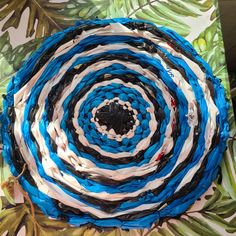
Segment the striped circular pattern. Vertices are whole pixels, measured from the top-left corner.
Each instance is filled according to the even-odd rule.
[[[213,75],[210,68],[200,57],[188,42],[169,29],[158,27],[148,21],[125,19],[83,21],[48,38],[23,66],[10,83],[4,101],[4,106],[2,127],[3,155],[10,165],[12,173],[16,176],[21,172],[25,163],[27,167],[19,181],[32,200],[50,217],[64,219],[74,225],[94,224],[101,227],[145,228],[166,217],[175,217],[187,210],[207,189],[216,177],[228,134],[227,112],[228,104],[225,99],[224,91],[220,83]]]

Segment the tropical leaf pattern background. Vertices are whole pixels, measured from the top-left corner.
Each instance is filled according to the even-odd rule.
[[[81,19],[124,17],[144,19],[151,21],[157,24],[171,28],[189,40],[198,52],[211,66],[215,76],[221,79],[222,83],[226,90],[226,95],[230,102],[231,94],[225,60],[223,43],[217,0],[114,0],[0,0],[0,105],[5,92],[7,84],[13,75],[21,66],[24,60],[28,58],[31,53],[38,48],[44,37],[63,29]],[[133,236],[145,235],[156,236],[196,236],[200,235],[215,236],[236,235],[236,136],[235,121],[232,106],[229,112],[229,119],[231,131],[227,149],[224,156],[218,177],[210,188],[187,212],[176,219],[167,219],[155,225],[150,229],[142,230],[132,230],[126,231],[118,229],[101,230],[86,227],[74,228],[63,222],[49,219],[42,214],[29,200],[28,195],[20,187],[15,177],[11,176],[8,166],[0,156],[0,181],[1,185],[0,194],[0,235],[16,236],[51,235],[61,236],[74,235],[78,236],[82,235]],[[235,89],[232,89],[233,96],[236,96]]]

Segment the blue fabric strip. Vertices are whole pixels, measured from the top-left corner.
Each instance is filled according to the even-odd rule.
[[[139,219],[123,221],[115,218],[107,219],[95,219],[85,213],[83,217],[70,213],[63,213],[71,224],[80,225],[88,223],[92,223],[102,227],[142,228],[148,227],[160,218],[176,216],[188,209],[190,205],[206,191],[216,176],[223,152],[225,148],[229,130],[227,119],[227,112],[229,105],[225,99],[225,94],[223,88],[218,80],[214,77],[210,68],[200,57],[189,43],[172,31],[162,27],[158,29],[173,39],[184,51],[189,53],[205,68],[207,78],[212,81],[215,91],[214,101],[219,110],[217,117],[217,122],[219,126],[221,142],[209,153],[207,162],[202,179],[193,191],[175,200],[158,212],[153,213]],[[170,160],[160,172],[152,175],[142,181],[133,180],[114,189],[108,186],[102,185],[94,181],[81,179],[76,177],[77,181],[89,190],[98,193],[104,191],[111,193],[133,192],[142,187],[150,181],[165,175],[169,173],[177,161],[185,140],[188,136],[190,129],[188,125],[186,116],[187,112],[187,101],[182,92],[173,82],[171,78],[162,66],[159,60],[153,58],[140,53],[134,53],[126,49],[120,50],[110,50],[104,54],[127,54],[137,59],[138,61],[149,64],[158,70],[161,78],[170,90],[176,94],[179,102],[178,108],[180,116],[181,126],[181,132],[175,144],[174,152]],[[76,29],[76,27],[84,24],[96,24],[101,25],[116,22],[123,24],[131,22],[144,22],[148,24],[155,25],[145,21],[126,19],[113,19],[111,20],[99,20],[78,22],[75,27],[71,27],[48,38],[36,52],[24,64],[19,72],[13,78],[8,87],[8,92],[3,104],[3,112],[1,116],[2,125],[1,131],[3,146],[3,156],[10,166],[12,174],[16,176],[19,174],[16,169],[12,161],[12,146],[10,135],[7,131],[9,125],[11,121],[8,115],[8,108],[14,105],[14,95],[31,76],[31,70],[39,59],[43,55],[45,50],[51,47],[62,39],[68,33]],[[48,181],[55,183],[53,179],[47,176],[39,160],[36,147],[33,141],[29,138],[30,126],[28,119],[31,108],[35,106],[37,102],[37,98],[44,84],[57,74],[63,63],[69,59],[76,53],[82,52],[86,46],[102,43],[111,44],[131,42],[144,42],[143,38],[136,38],[128,36],[91,36],[83,40],[67,53],[51,61],[46,67],[43,73],[32,90],[34,92],[27,101],[24,117],[24,121],[22,124],[23,136],[32,153],[36,162],[39,174]],[[121,204],[117,210],[118,212],[133,208],[145,203],[153,203],[163,201],[174,194],[176,188],[186,174],[199,160],[203,153],[205,148],[204,133],[209,112],[196,76],[182,59],[171,55],[165,50],[157,45],[157,48],[163,51],[171,62],[184,70],[197,100],[202,114],[201,125],[201,133],[199,137],[198,146],[193,156],[193,160],[187,166],[168,182],[167,186],[156,196],[150,193],[134,202],[125,202]],[[28,192],[32,201],[40,207],[45,214],[56,218],[63,214],[58,209],[53,200],[28,182],[24,176],[20,176],[20,182],[24,190]],[[72,175],[64,166],[57,155],[52,150],[46,129],[48,124],[45,111],[42,121],[40,123],[40,130],[44,135],[46,144],[50,151],[51,158],[61,170]],[[147,83],[157,91],[156,98],[160,106],[165,106],[165,110],[166,117],[161,126],[164,131],[169,120],[169,111],[166,107],[160,91],[153,82],[137,73],[132,72],[144,83]],[[103,69],[96,73],[91,73],[87,75],[76,89],[75,95],[86,84],[93,83],[93,78],[97,76],[101,73],[111,72],[110,67]],[[69,145],[71,149],[80,155],[94,162],[98,166],[103,168],[112,169],[124,168],[124,165],[112,166],[97,162],[94,158],[87,154],[74,149],[73,143]],[[147,162],[159,148],[163,139],[158,143],[153,145],[146,150],[144,157],[144,161],[138,164],[138,166]],[[126,68],[117,64],[118,68],[113,69],[112,74],[133,73]],[[78,58],[69,70],[76,65],[90,61],[94,57],[92,56],[82,58]],[[84,200],[60,186],[63,191],[69,195],[87,204]],[[64,119],[61,125],[70,139],[70,134],[64,125]],[[65,111],[70,99],[68,98],[63,105]],[[99,207],[94,205],[88,204],[98,209]],[[125,167],[134,165],[134,163],[129,164]],[[51,68],[53,68],[53,74]]]

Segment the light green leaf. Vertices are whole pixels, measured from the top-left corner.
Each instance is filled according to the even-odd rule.
[[[199,10],[205,12],[203,11],[208,11],[210,7],[211,9],[212,5],[213,7],[214,1],[210,0],[207,0],[202,2],[198,0],[193,0],[189,1],[187,0],[183,0],[181,1],[186,2],[199,9]]]
[[[22,0],[19,5],[18,0],[5,0],[0,2],[0,20],[7,19],[3,26],[3,30],[13,27],[18,28],[22,14],[29,8],[29,13],[26,36],[32,36],[35,32],[35,37],[38,38],[52,34],[54,30],[58,31],[63,29],[70,25],[73,25],[77,20],[82,19],[106,18],[125,17],[138,18],[150,20],[160,25],[169,27],[170,28],[185,36],[190,33],[190,26],[185,23],[184,17],[195,17],[199,16],[199,11],[206,11],[211,9],[212,4],[209,4],[209,0],[203,0],[202,3],[196,3],[192,1],[187,1],[183,2],[175,0],[166,1],[162,0],[152,0],[150,1],[140,0],[71,0],[67,1],[65,0],[59,3],[53,3],[46,0]]]
[[[188,227],[193,231],[199,235],[206,235],[213,236],[214,234],[213,235],[211,231],[200,226],[199,225],[199,224],[191,220],[190,221],[186,219],[182,218],[181,217],[181,222]]]
[[[165,26],[172,29],[176,31],[180,34],[184,36],[187,36],[190,32],[188,29],[187,25],[183,24],[181,25],[172,21],[167,18],[165,18],[159,14],[158,14],[153,10],[147,9],[143,9],[143,10],[138,12],[135,14],[136,18],[140,19],[147,20],[151,21],[159,25],[164,26]]]
[[[171,231],[169,232],[171,232],[176,236],[184,236],[184,234],[180,233],[173,224],[167,222],[168,229]]]
[[[163,228],[159,228],[158,231],[162,236],[173,236],[173,234],[170,234],[172,233],[167,230],[168,229]]]
[[[202,9],[206,10],[208,7],[208,10],[213,6],[204,4],[208,1],[204,1],[200,5],[196,4],[192,4],[191,1],[186,2],[171,0],[173,1],[164,1],[154,0],[152,1],[147,1],[142,5],[138,5],[138,7],[129,13],[127,17],[133,17],[141,19],[149,20],[159,25],[168,27],[176,31],[183,36],[187,36],[190,32],[190,28],[188,24],[184,21],[184,17],[198,17],[198,10],[202,10]]]
[[[194,4],[189,1],[184,3],[178,0],[172,0],[168,1],[160,0],[153,0],[149,1],[145,0],[85,0],[87,1],[80,0],[76,1],[70,0],[63,10],[61,14],[73,17],[75,19],[90,19],[98,17],[99,18],[105,18],[126,17],[143,19],[152,21],[162,26],[166,26],[176,31],[182,35],[185,36],[190,33],[190,29],[189,25],[185,23],[184,17],[195,17],[199,16],[199,11],[203,11],[210,10],[213,4],[208,4],[208,0],[204,0],[201,4]]]
[[[6,32],[0,37],[0,104],[3,104],[2,103],[2,95],[5,93],[7,85],[10,79],[14,72],[14,69],[12,63],[10,63],[12,52],[12,47],[10,43],[10,39],[9,34],[10,33]]]
[[[224,47],[222,34],[220,26],[218,19],[214,19],[216,20],[200,34],[192,43],[194,47],[196,50],[206,62],[208,62],[212,69],[213,73],[217,78],[221,79],[223,85],[225,89],[227,98],[230,99],[230,88],[227,71],[226,66]]]
[[[180,1],[178,0],[169,0],[168,2],[164,2],[164,0],[162,3],[163,5],[169,8],[171,4],[171,6],[170,11],[176,14],[177,15],[179,15],[183,17],[191,16],[192,17],[198,17],[199,15],[196,11],[196,9],[192,8],[188,6],[188,7]]]
[[[220,234],[219,234],[208,224],[204,220],[199,218],[195,216],[189,216],[188,214],[188,221],[192,224],[193,224],[196,231],[203,230],[201,231],[205,233],[202,235],[216,236],[220,236]]]

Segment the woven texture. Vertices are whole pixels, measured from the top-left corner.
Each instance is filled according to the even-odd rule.
[[[19,180],[24,190],[28,192],[31,199],[50,217],[64,219],[75,226],[90,223],[103,227],[140,228],[149,227],[155,222],[164,218],[177,216],[187,210],[207,189],[216,177],[228,134],[227,112],[228,104],[225,99],[224,91],[218,80],[213,76],[210,68],[200,57],[189,43],[172,31],[165,28],[159,28],[146,21],[125,19],[100,20],[79,22],[75,27],[71,27],[48,38],[26,63],[11,81],[4,102],[3,123],[1,128],[4,146],[3,155],[10,165],[12,173],[17,177],[26,162],[27,169]]]

